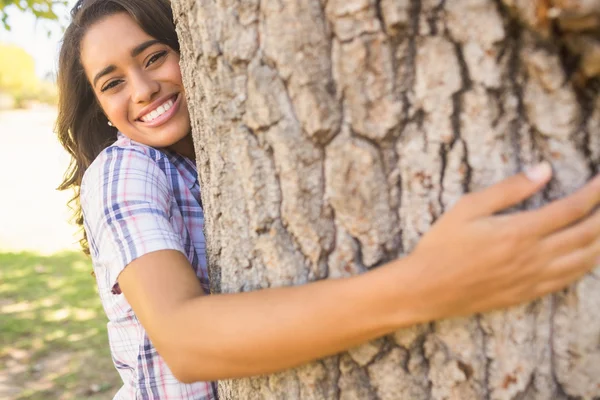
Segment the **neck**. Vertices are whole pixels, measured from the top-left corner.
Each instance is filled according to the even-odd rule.
[[[191,134],[188,134],[183,138],[179,141],[168,147],[172,150],[192,160],[195,160],[195,153],[193,141]]]

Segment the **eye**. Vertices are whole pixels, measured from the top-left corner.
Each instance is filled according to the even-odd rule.
[[[111,81],[101,88],[101,92],[104,92],[117,86],[121,81],[122,80],[113,80]]]
[[[149,59],[146,65],[146,67],[148,67],[154,63],[167,55],[167,51],[166,50],[155,54]]]

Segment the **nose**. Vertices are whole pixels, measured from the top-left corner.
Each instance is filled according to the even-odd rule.
[[[144,72],[140,72],[133,75],[131,79],[132,87],[132,98],[133,102],[138,103],[143,103],[151,101],[155,94],[159,92],[160,88],[159,82],[155,80],[150,76]]]

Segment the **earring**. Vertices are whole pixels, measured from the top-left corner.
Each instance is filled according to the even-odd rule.
[[[113,127],[113,125],[111,121],[108,121],[108,125],[111,127]]]

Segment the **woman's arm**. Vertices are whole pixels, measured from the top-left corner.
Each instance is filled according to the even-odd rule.
[[[126,269],[119,280],[122,289],[152,341],[177,378],[184,382],[204,381],[269,373],[291,367],[310,360],[338,352],[389,332],[398,327],[399,311],[407,314],[401,318],[408,324],[427,320],[429,316],[416,314],[408,305],[420,299],[411,296],[408,286],[404,289],[402,273],[411,270],[405,269],[384,267],[358,277],[322,281],[300,286],[268,289],[244,293],[203,296],[195,275],[184,255],[176,251],[168,250],[148,254],[133,262]],[[408,303],[402,307],[400,301]]]
[[[600,253],[600,213],[591,211],[600,203],[600,179],[596,179],[575,194],[536,210],[507,215],[493,215],[535,194],[549,179],[551,173],[547,167],[539,172],[537,180],[528,179],[521,173],[483,191],[467,195],[437,222],[411,255],[359,276],[345,279],[322,281],[301,286],[225,295],[203,296],[196,277],[186,258],[177,251],[160,251],[147,254],[132,262],[121,274],[118,280],[122,290],[154,344],[177,378],[184,382],[240,377],[277,371],[341,351],[400,328],[437,319],[480,312],[516,304],[564,287],[598,264]]]

